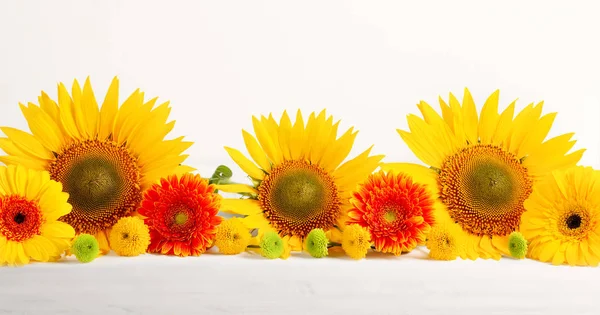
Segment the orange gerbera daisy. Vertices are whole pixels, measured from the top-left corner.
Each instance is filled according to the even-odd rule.
[[[350,201],[354,208],[350,210],[348,224],[358,224],[369,229],[376,250],[382,252],[396,255],[413,250],[416,246],[424,243],[428,232],[434,221],[434,200],[430,192],[425,185],[414,183],[411,177],[403,173],[390,173],[378,172],[370,176],[354,193]]]
[[[198,256],[206,251],[211,245],[216,233],[216,228],[223,218],[217,216],[221,199],[219,195],[214,193],[215,185],[209,185],[207,180],[203,179],[198,175],[193,175],[188,173],[179,178],[174,175],[160,181],[160,184],[155,184],[145,193],[139,213],[145,218],[145,223],[149,227],[151,241],[147,252],[169,255],[185,256]]]

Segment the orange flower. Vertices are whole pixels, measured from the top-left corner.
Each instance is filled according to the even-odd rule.
[[[354,208],[350,210],[348,224],[358,224],[368,229],[377,251],[399,255],[404,252],[412,251],[417,245],[424,243],[426,236],[434,220],[433,213],[434,199],[425,186],[420,184],[414,183],[411,177],[403,173],[397,174],[380,172],[371,175],[353,194],[351,201]]]
[[[145,217],[145,222],[150,230],[151,242],[147,252],[169,255],[186,256],[198,256],[206,251],[211,245],[216,233],[216,228],[223,218],[217,216],[220,205],[220,196],[214,193],[214,185],[209,185],[207,180],[202,179],[199,175],[185,174],[180,179],[176,176],[170,176],[166,179],[161,179],[160,184],[154,184],[145,194],[139,214]]]

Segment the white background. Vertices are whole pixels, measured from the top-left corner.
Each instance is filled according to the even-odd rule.
[[[178,121],[172,136],[184,135],[195,142],[188,163],[207,175],[220,163],[232,164],[222,147],[226,145],[242,149],[241,128],[251,129],[251,115],[274,113],[279,117],[283,109],[311,111],[326,108],[347,127],[355,126],[360,130],[354,154],[375,143],[374,152],[387,154],[386,161],[417,161],[394,130],[406,127],[406,114],[417,112],[416,104],[422,99],[436,106],[438,94],[446,98],[450,90],[462,99],[463,87],[469,87],[479,106],[496,89],[500,89],[502,108],[518,97],[520,107],[545,99],[545,113],[559,111],[552,135],[574,131],[579,142],[576,147],[589,149],[581,163],[600,168],[600,22],[597,1],[182,1],[32,1],[0,0],[0,125],[26,128],[17,102],[36,102],[40,89],[56,96],[56,83],[91,77],[98,98],[102,98],[113,76],[120,76],[122,99],[139,86],[149,96],[172,101],[172,118]],[[383,314],[385,309],[394,314],[451,313],[498,314],[584,313],[584,309],[597,314],[598,272],[588,269],[555,269],[532,262],[455,262],[448,265],[414,259],[397,262],[378,259],[355,266],[344,262],[300,259],[267,265],[226,258],[213,260],[169,260],[177,264],[190,264],[195,272],[208,272],[210,277],[173,274],[173,278],[160,276],[166,287],[183,289],[151,295],[147,301],[174,302],[180,311],[191,305],[205,314],[247,309],[247,313],[293,313],[337,311]],[[41,274],[45,302],[33,303],[27,289],[37,284],[35,274],[3,270],[2,292],[14,294],[1,307],[6,310],[34,310],[57,310],[79,314],[85,308],[86,294],[108,294],[101,289],[119,288],[119,284],[82,285],[82,268],[72,275],[69,268],[37,269]],[[119,269],[113,259],[89,265],[94,275],[122,273],[129,281],[149,281],[140,287],[157,286],[152,277],[161,261],[143,260],[148,265],[139,272],[133,259]],[[238,278],[226,278],[232,290],[221,284],[212,296],[214,308],[203,308],[202,294],[186,298],[185,292],[212,282],[219,283],[219,275],[232,273]],[[115,294],[116,306],[99,298],[97,313],[124,313],[136,303]],[[84,296],[68,297],[51,288],[80,284]],[[239,306],[222,297],[229,292],[238,298]],[[188,270],[166,265],[163,270]],[[419,269],[429,276],[419,279]],[[289,281],[278,286],[278,278]],[[136,310],[153,310],[146,305]],[[210,266],[221,266],[213,273]]]
[[[243,149],[242,128],[251,129],[251,115],[274,113],[279,117],[283,109],[311,111],[325,108],[346,127],[354,126],[360,130],[354,153],[375,143],[374,153],[387,155],[386,161],[417,161],[394,130],[406,127],[406,114],[417,112],[416,104],[422,99],[436,106],[438,94],[446,98],[451,91],[461,99],[464,87],[469,87],[479,107],[496,88],[501,90],[501,108],[519,97],[518,108],[545,99],[545,112],[559,111],[552,134],[576,131],[577,148],[588,148],[581,164],[600,166],[600,56],[598,6],[594,1],[577,1],[570,5],[563,1],[173,1],[14,1],[1,0],[0,5],[0,125],[25,127],[17,102],[36,102],[41,89],[56,96],[56,83],[91,77],[98,98],[102,99],[112,77],[118,75],[122,84],[121,100],[138,86],[150,97],[159,96],[161,100],[170,100],[173,108],[171,118],[178,121],[172,136],[184,135],[197,143],[190,149],[189,163],[206,176],[220,163],[232,164],[222,147],[226,145]]]

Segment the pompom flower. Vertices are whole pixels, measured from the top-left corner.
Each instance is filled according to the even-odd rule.
[[[73,210],[59,219],[72,226],[78,234],[86,233],[95,235],[103,253],[109,252],[108,231],[120,218],[131,215],[139,206],[143,192],[160,178],[169,174],[191,171],[189,167],[180,166],[187,156],[182,154],[191,144],[180,138],[165,140],[166,135],[173,129],[174,122],[167,122],[170,110],[168,101],[155,107],[157,99],[144,100],[144,93],[136,89],[119,107],[119,80],[114,78],[101,105],[97,101],[89,77],[82,86],[75,79],[70,93],[62,82],[58,86],[58,98],[56,103],[43,91],[38,99],[39,104],[20,105],[24,116],[28,123],[31,134],[12,128],[4,127],[0,128],[7,137],[0,140],[0,148],[8,155],[0,157],[0,161],[10,165],[23,165],[31,169],[49,171],[51,179],[62,183],[64,192],[69,194],[69,201]]]
[[[585,150],[570,152],[575,142],[572,138],[573,134],[564,134],[551,139],[547,138],[557,113],[542,115],[543,102],[529,105],[515,115],[515,101],[499,113],[499,91],[495,92],[484,102],[480,114],[470,93],[466,88],[462,103],[451,93],[448,102],[439,97],[441,113],[436,112],[431,106],[422,101],[418,106],[423,118],[413,115],[408,116],[408,130],[397,130],[407,145],[426,166],[407,163],[395,163],[382,165],[383,171],[391,169],[411,175],[417,183],[427,184],[436,196],[436,222],[447,221],[458,224],[465,237],[466,248],[460,257],[471,259],[500,259],[502,255],[510,255],[507,245],[509,235],[514,231],[518,231],[525,211],[524,202],[531,195],[533,184],[554,170],[576,165]]]
[[[240,218],[231,218],[224,221],[217,227],[214,245],[217,246],[220,253],[228,255],[234,255],[239,254],[245,251],[250,242],[252,236],[249,231],[245,226]]]
[[[75,256],[78,261],[83,263],[87,263],[91,262],[97,258],[100,253],[99,244],[95,237],[89,234],[82,234],[77,236],[73,242],[71,249],[71,251]]]
[[[261,255],[266,258],[271,259],[276,259],[281,257],[284,253],[285,249],[284,242],[277,232],[269,231],[263,234],[259,244],[260,250]]]
[[[447,222],[441,222],[434,225],[427,236],[426,246],[429,250],[429,257],[436,260],[454,260],[459,256],[460,256],[464,249],[464,236],[461,232],[459,226],[453,223]]]
[[[305,240],[305,248],[308,253],[313,257],[318,258],[322,258],[328,256],[328,249],[329,241],[324,230],[322,229],[313,229],[307,236]]]
[[[509,251],[512,257],[518,259],[522,259],[526,257],[528,245],[526,240],[522,234],[518,232],[514,232],[509,236],[508,245]]]
[[[587,167],[577,167],[554,172],[534,187],[534,192],[525,203],[526,210],[520,230],[529,243],[528,257],[545,262],[550,262],[555,265],[566,264],[574,266],[597,266],[600,261],[600,171]]]
[[[137,217],[123,217],[112,227],[109,238],[110,244],[114,251],[121,256],[129,256],[131,257],[140,255],[146,252],[150,242],[149,228],[145,225],[143,220]]]
[[[203,179],[198,175],[193,175],[188,173],[180,177],[170,176],[165,179],[161,179],[160,184],[155,184],[145,193],[139,213],[145,218],[145,222],[150,230],[151,242],[147,252],[185,257],[190,256],[199,256],[211,246],[216,234],[216,229],[223,219],[217,215],[220,205],[221,196],[214,193],[215,185],[209,185],[207,180]]]
[[[242,130],[245,145],[249,154],[249,158],[238,150],[230,147],[225,148],[231,157],[252,180],[253,185],[234,184],[217,186],[220,191],[243,194],[251,197],[243,199],[235,198],[223,200],[221,211],[242,215],[244,222],[249,228],[259,230],[276,230],[283,239],[296,251],[302,250],[304,240],[311,230],[319,228],[327,232],[345,226],[350,194],[356,183],[363,180],[377,168],[382,155],[370,156],[370,148],[354,158],[346,159],[352,149],[357,132],[351,128],[338,137],[338,123],[324,111],[312,114],[306,119],[299,110],[294,121],[284,112],[280,120],[276,121],[271,115],[267,117],[253,117],[254,135]]]
[[[65,223],[56,220],[61,217],[68,214],[72,209],[71,205],[67,203],[68,195],[62,191],[62,185],[50,179],[50,173],[25,169],[23,166],[0,166],[0,266],[5,264],[13,266],[27,264],[31,261],[46,262],[56,260],[70,247],[72,238],[76,235],[74,229]],[[0,140],[4,143],[5,138]]]
[[[353,224],[346,226],[342,234],[342,247],[346,254],[350,257],[354,259],[359,260],[365,258],[369,249],[371,248],[371,243],[370,239],[371,235],[368,229],[357,224]]]
[[[418,245],[424,244],[426,236],[434,219],[433,209],[434,199],[432,195],[425,185],[415,183],[409,175],[401,174],[379,172],[369,176],[365,182],[359,186],[350,201],[353,207],[349,212],[348,224],[357,224],[368,229],[376,251],[398,255],[412,250]]]

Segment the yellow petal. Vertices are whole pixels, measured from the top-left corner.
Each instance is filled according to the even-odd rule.
[[[264,216],[261,212],[260,214],[249,215],[249,216],[242,218],[242,221],[247,228],[250,229],[259,229],[259,234],[263,229],[270,228],[270,226],[269,222]]]
[[[87,134],[93,137],[98,134],[99,120],[99,115],[100,115],[97,102],[96,101],[90,81],[89,76],[84,83],[82,98],[81,103],[83,116],[86,122],[87,126]]]
[[[33,158],[20,156],[0,156],[0,162],[1,162],[7,165],[22,165],[28,168],[39,170],[44,170],[48,164],[48,160],[41,160]]]
[[[278,140],[284,159],[288,160],[292,159],[291,151],[290,146],[291,148],[291,142],[292,124],[290,119],[286,111],[284,111],[280,120],[279,128],[278,133]]]
[[[221,202],[221,211],[228,213],[243,215],[248,215],[261,214],[262,212],[259,200],[245,199],[223,199]]]
[[[515,103],[517,101],[514,101],[503,111],[498,120],[495,131],[492,138],[492,144],[503,146],[508,145],[513,116],[514,115]]]
[[[511,257],[510,256],[510,252],[508,247],[509,237],[507,236],[493,236],[492,241],[492,245],[504,255]]]
[[[26,241],[23,243],[23,247],[25,251],[25,254],[29,256],[34,260],[40,262],[45,262],[49,260],[49,255],[48,251],[37,243],[35,238],[30,238],[30,239]]]
[[[509,138],[508,147],[508,151],[516,155],[518,153],[518,149],[524,141],[530,130],[530,129],[535,123],[538,120],[541,113],[541,106],[535,106],[532,104],[530,104],[518,114],[512,124],[512,128],[510,132],[511,133]]]
[[[279,149],[275,144],[272,137],[264,123],[260,121],[255,117],[252,117],[253,125],[256,136],[260,144],[264,151],[273,163],[276,164],[280,163],[282,160],[282,155]]]
[[[27,120],[30,130],[43,146],[50,151],[59,152],[65,140],[63,137],[63,133],[56,121],[54,120],[40,108],[30,103],[28,107],[20,104],[21,110]]]
[[[120,144],[124,142],[132,129],[137,125],[144,120],[145,116],[150,114],[150,108],[143,109],[142,107],[145,94],[137,89],[124,101],[121,107],[117,112],[115,118],[112,135],[113,140]]]
[[[61,82],[58,86],[58,92],[59,110],[60,120],[62,124],[63,129],[71,138],[80,139],[82,138],[75,120],[74,114],[75,114],[74,106],[73,101],[69,95],[67,89]]]
[[[331,171],[338,167],[346,158],[350,152],[353,146],[356,137],[359,132],[353,132],[353,128],[351,128],[339,138],[324,155],[321,163],[322,167],[326,170]]]
[[[42,91],[40,97],[38,97],[38,100],[40,104],[40,108],[49,116],[51,117],[52,121],[56,122],[60,121],[59,108],[55,101],[50,98],[46,93]]]
[[[417,164],[407,163],[381,163],[381,169],[386,172],[405,173],[412,177],[413,181],[422,184],[427,185],[430,190],[436,194],[438,193],[438,185],[437,181],[438,177],[438,173],[432,169]]]
[[[464,125],[465,135],[470,144],[477,144],[479,139],[478,134],[478,116],[476,107],[473,99],[469,90],[465,87],[464,94],[462,111],[463,109]]]
[[[568,264],[572,266],[575,266],[579,260],[579,247],[577,243],[573,243],[575,244],[569,244],[566,248],[565,257]]]
[[[225,147],[225,149],[236,164],[238,164],[241,169],[247,174],[251,177],[257,179],[262,180],[266,174],[264,172],[248,159],[239,151],[233,148]]]
[[[249,153],[252,158],[264,171],[269,172],[271,169],[271,164],[267,156],[254,137],[243,129],[242,131],[244,142]]]
[[[304,123],[301,112],[299,109],[296,116],[296,120],[292,128],[290,139],[290,148],[291,158],[295,160],[299,160],[303,156],[304,148],[304,141],[303,143],[304,135]]]
[[[553,124],[554,120],[556,116],[556,113],[552,113],[544,116],[535,124],[532,124],[529,129],[529,132],[517,151],[517,157],[521,157],[526,156],[540,146],[548,134]]]
[[[63,222],[57,221],[52,222],[48,222],[42,226],[41,231],[42,235],[49,238],[72,238],[75,236],[75,232],[73,228],[68,224]]]
[[[110,247],[109,243],[108,234],[110,234],[110,229],[107,229],[107,230],[99,232],[98,233],[94,235],[97,240],[99,244],[100,252],[103,256],[104,255],[110,252]]]
[[[482,107],[481,116],[479,123],[479,129],[478,131],[481,143],[484,144],[491,144],[493,135],[497,125],[499,117],[498,111],[499,95],[499,90],[497,90],[490,95]]]
[[[112,134],[115,121],[115,118],[117,114],[118,108],[119,86],[119,82],[117,77],[114,77],[109,87],[100,111],[100,120],[98,137],[102,140],[106,139]]]
[[[18,148],[34,157],[47,160],[54,159],[53,153],[44,147],[34,136],[20,130],[14,128],[6,127],[1,127],[2,132],[4,132],[13,143]]]

